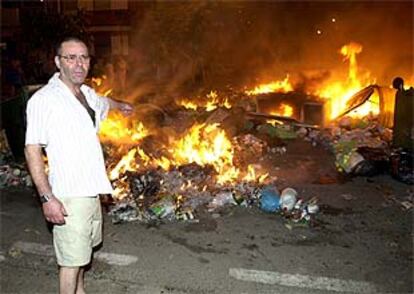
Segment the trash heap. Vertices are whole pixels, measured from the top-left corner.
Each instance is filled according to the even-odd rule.
[[[276,213],[291,221],[299,223],[309,223],[312,217],[319,209],[314,198],[306,202],[302,199],[297,199],[297,193],[291,188],[291,195],[285,191],[280,194],[276,184],[276,179],[270,176],[263,181],[257,180],[235,180],[231,182],[219,183],[219,176],[213,166],[207,165],[200,165],[194,162],[165,169],[158,167],[142,167],[139,159],[135,159],[133,164],[141,167],[134,171],[129,170],[120,174],[117,179],[124,179],[123,183],[113,182],[114,188],[120,187],[123,192],[109,207],[109,213],[114,223],[137,221],[145,223],[182,220],[196,222],[199,212],[205,211],[212,213],[228,206],[240,206],[248,208],[256,207],[265,212]],[[203,122],[219,123],[229,136],[233,147],[233,164],[237,167],[244,167],[253,164],[256,170],[262,169],[258,162],[267,156],[275,155],[283,155],[286,151],[286,144],[284,140],[297,139],[296,129],[292,126],[279,124],[271,125],[262,120],[250,120],[245,117],[245,112],[240,109],[227,109],[219,108],[208,115],[199,110],[192,114],[204,117]],[[149,157],[169,147],[161,145],[161,141],[155,137],[147,137],[139,145]],[[104,144],[107,159],[119,161],[119,156],[114,155],[120,150],[116,145]],[[179,117],[180,125],[191,125],[185,121],[189,118],[195,119],[193,115],[187,115],[182,111],[174,114]],[[285,204],[288,198],[291,203]]]
[[[338,172],[352,176],[372,176],[380,174],[389,173],[398,180],[408,184],[414,184],[413,159],[413,155],[406,151],[399,149],[392,148],[392,130],[384,127],[374,118],[369,117],[359,118],[344,117],[339,120],[332,123],[332,125],[324,129],[311,129],[302,128],[298,130],[298,135],[306,140],[311,142],[314,146],[321,145],[331,151],[335,156],[335,162]]]
[[[296,223],[309,223],[313,217],[319,210],[316,197],[304,202],[293,188],[286,188],[280,193],[275,184],[273,179],[264,184],[249,182],[241,182],[231,185],[220,185],[213,181],[214,169],[208,166],[200,166],[193,163],[175,168],[167,172],[161,169],[150,170],[143,172],[128,172],[129,190],[131,196],[118,201],[112,205],[109,213],[112,217],[113,223],[118,223],[134,221],[138,221],[146,223],[170,221],[186,221],[197,222],[197,213],[203,211],[213,213],[229,206],[239,206],[249,208],[256,207],[265,212],[280,214],[285,218]]]
[[[176,167],[168,171],[160,169],[150,170],[142,172],[128,172],[129,190],[131,197],[127,197],[116,202],[109,213],[113,218],[113,223],[138,220],[144,222],[148,222],[160,220],[191,220],[195,218],[196,210],[203,206],[207,208],[211,211],[228,204],[243,203],[241,202],[252,203],[256,202],[257,192],[256,186],[248,183],[243,183],[236,186],[225,185],[221,186],[215,183],[213,177],[215,170],[209,166],[202,167],[192,162],[192,164]]]
[[[257,207],[266,212],[279,213],[288,220],[297,223],[308,223],[319,210],[316,198],[305,201],[297,197],[297,193],[286,189],[279,193],[274,180],[270,179],[263,183],[240,181],[225,185],[220,185],[214,182],[214,168],[193,163],[183,166],[179,166],[167,171],[160,169],[129,173],[125,175],[128,179],[129,185],[128,197],[117,202],[110,212],[115,223],[136,220],[145,222],[157,220],[195,220],[198,210],[205,209],[210,212],[228,205],[238,205],[246,207]],[[388,171],[393,150],[389,147],[392,136],[391,130],[381,126],[375,118],[369,117],[358,119],[343,117],[327,128],[305,125],[293,120],[279,120],[276,124],[252,114],[243,106],[239,105],[231,109],[219,108],[209,114],[199,109],[195,111],[181,109],[179,113],[187,113],[180,118],[185,121],[180,125],[187,125],[186,118],[212,123],[218,123],[230,135],[235,155],[232,163],[239,166],[245,166],[273,154],[283,155],[286,151],[286,141],[301,138],[311,142],[313,146],[322,146],[334,153],[338,172],[356,176],[369,176]]]
[[[251,206],[258,203],[261,184],[253,181],[245,181],[221,184],[217,182],[217,173],[213,166],[209,165],[202,166],[194,162],[185,165],[175,166],[168,170],[160,168],[144,169],[133,171],[127,171],[119,178],[127,178],[127,184],[123,188],[125,197],[116,200],[111,207],[109,213],[112,217],[114,223],[138,220],[144,222],[148,222],[160,220],[193,220],[198,209],[213,211],[229,204]],[[248,155],[242,156],[238,161],[248,160]],[[250,148],[263,148],[262,144],[255,144],[256,147],[250,146]],[[266,183],[276,180],[269,177]]]

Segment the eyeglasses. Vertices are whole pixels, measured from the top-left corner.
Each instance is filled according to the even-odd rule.
[[[58,55],[59,57],[64,59],[70,64],[74,64],[78,61],[83,64],[91,62],[90,61],[90,56],[84,55],[78,55],[72,54],[70,55]]]

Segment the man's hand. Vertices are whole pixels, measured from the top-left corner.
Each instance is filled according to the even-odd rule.
[[[42,205],[43,213],[47,221],[52,223],[55,224],[64,224],[65,222],[64,216],[67,216],[67,213],[63,205],[57,198],[53,197],[49,200],[49,201],[43,204]]]
[[[133,107],[130,103],[120,102],[119,101],[118,108],[122,113],[124,116],[128,116],[132,114],[133,112]]]
[[[128,116],[132,114],[133,112],[133,105],[129,103],[120,101],[112,98],[106,97],[109,103],[110,109],[116,109],[120,111],[121,111],[124,116]]]

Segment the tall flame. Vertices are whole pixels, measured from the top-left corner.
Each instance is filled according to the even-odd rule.
[[[348,77],[351,85],[360,86],[361,86],[360,83],[357,78],[358,72],[358,68],[357,64],[356,55],[362,52],[362,47],[360,44],[353,42],[349,43],[351,44],[345,45],[340,49],[340,53],[344,56],[345,60],[349,60],[349,72]]]
[[[363,77],[360,74],[357,63],[357,54],[361,53],[363,48],[359,43],[352,42],[343,46],[339,51],[344,57],[344,61],[349,61],[348,74],[347,80],[343,83],[339,77],[334,77],[320,90],[316,94],[326,99],[326,117],[329,119],[334,119],[344,112],[347,107],[347,101],[356,93],[366,86],[375,82],[375,80],[371,79],[369,74]],[[359,117],[364,116],[370,113],[375,114],[379,114],[379,99],[378,95],[373,95],[368,104],[367,102],[349,115]]]

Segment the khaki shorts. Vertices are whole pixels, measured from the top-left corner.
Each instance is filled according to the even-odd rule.
[[[60,266],[73,267],[77,267],[86,265],[90,262],[92,253],[92,248],[98,245],[102,242],[102,215],[99,197],[84,197],[80,198],[61,198],[60,200],[63,204],[68,215],[66,216],[64,225],[54,225],[53,230],[53,239],[57,262]]]

